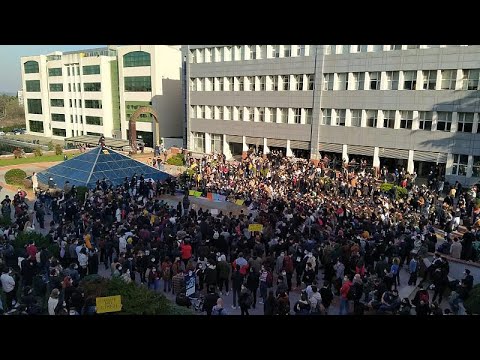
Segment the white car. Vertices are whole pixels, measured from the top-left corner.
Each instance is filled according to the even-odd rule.
[[[6,135],[5,132],[1,131],[0,132],[0,136],[5,136]]]

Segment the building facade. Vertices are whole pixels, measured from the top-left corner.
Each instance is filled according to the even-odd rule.
[[[127,139],[128,119],[139,106],[152,106],[159,116],[161,137],[182,137],[181,82],[181,50],[168,46],[147,46],[135,45],[82,50],[73,52],[57,52],[46,55],[21,57],[23,91],[28,133],[60,139],[86,135],[113,137]],[[137,121],[137,128],[148,146],[153,146],[153,127],[151,117],[146,115]],[[171,106],[172,98],[178,99],[178,109]],[[170,86],[162,86],[165,81]]]
[[[228,157],[240,154],[252,146],[260,147],[265,152],[281,148],[287,156],[300,155],[315,159],[325,154],[336,154],[340,159],[351,160],[364,158],[375,167],[387,166],[392,170],[403,167],[410,172],[416,171],[421,178],[433,170],[439,171],[451,183],[457,180],[464,184],[476,183],[480,177],[480,140],[477,134],[480,108],[479,78],[480,74],[480,46],[408,45],[197,45],[182,47],[184,62],[184,94],[186,118],[186,143],[189,150],[209,153],[215,151],[222,152]]]

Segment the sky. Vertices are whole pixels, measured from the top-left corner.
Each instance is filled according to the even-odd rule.
[[[62,52],[101,47],[106,45],[0,45],[0,93],[17,93],[17,91],[21,89],[21,75],[20,56],[41,55],[45,55],[54,51],[62,51]]]

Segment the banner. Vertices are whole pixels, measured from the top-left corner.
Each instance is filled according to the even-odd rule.
[[[185,281],[186,295],[187,297],[194,294],[195,292],[195,286],[196,278],[195,274],[191,271],[189,271],[188,275],[185,276]]]
[[[121,311],[122,307],[121,301],[121,297],[122,296],[118,295],[117,296],[101,297],[97,297],[96,300],[96,311],[98,314],[110,312],[116,312]]]
[[[189,190],[189,196],[194,196],[195,195],[195,191],[193,190]]]
[[[217,209],[211,209],[210,212],[212,216],[215,216],[219,214],[219,210]]]
[[[203,192],[195,191],[194,194],[195,197],[201,197],[202,193]]]
[[[241,199],[235,201],[236,206],[237,205],[242,206],[244,204],[244,200],[239,200]]]
[[[248,231],[253,232],[262,232],[263,230],[263,225],[261,224],[250,224],[248,228]]]
[[[214,194],[212,193],[207,193],[207,198],[209,201],[213,201],[214,198],[213,197]]]

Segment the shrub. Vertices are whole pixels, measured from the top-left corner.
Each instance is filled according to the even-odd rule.
[[[50,244],[47,238],[43,235],[39,233],[33,232],[22,232],[17,235],[17,236],[14,242],[14,247],[17,249],[22,249],[28,244],[30,240],[33,240],[38,248],[40,248],[44,246],[48,249],[50,245]]]
[[[56,144],[55,147],[55,154],[58,155],[62,155],[63,153],[63,149],[61,145],[60,144]]]
[[[11,169],[5,173],[5,181],[7,184],[14,185],[23,185],[24,179],[26,178],[26,174],[24,170],[20,169]]]
[[[40,147],[36,147],[34,151],[34,153],[35,157],[39,157],[43,155],[43,153]]]
[[[396,199],[398,200],[401,198],[406,198],[408,195],[408,190],[400,186],[394,185],[393,183],[382,183],[380,187],[380,190],[387,193],[391,191],[391,189],[395,186],[395,187],[397,191]]]
[[[184,164],[184,155],[182,154],[176,154],[176,155],[171,157],[168,159],[167,160],[167,164],[172,165],[179,166],[183,166]]]
[[[48,150],[50,151],[54,150],[55,146],[53,142],[54,141],[50,141],[49,143],[48,141],[47,147],[48,145]]]
[[[480,284],[476,284],[473,288],[470,294],[464,304],[467,311],[471,314],[480,314]]]
[[[78,186],[77,188],[76,186],[77,194],[77,200],[83,204],[83,203],[85,200],[85,194],[88,193],[88,188],[84,186]]]
[[[0,216],[0,228],[5,228],[10,226],[12,222],[10,218],[6,217]]]
[[[20,148],[16,148],[13,152],[15,160],[16,159],[21,158],[22,156],[22,150]]]

